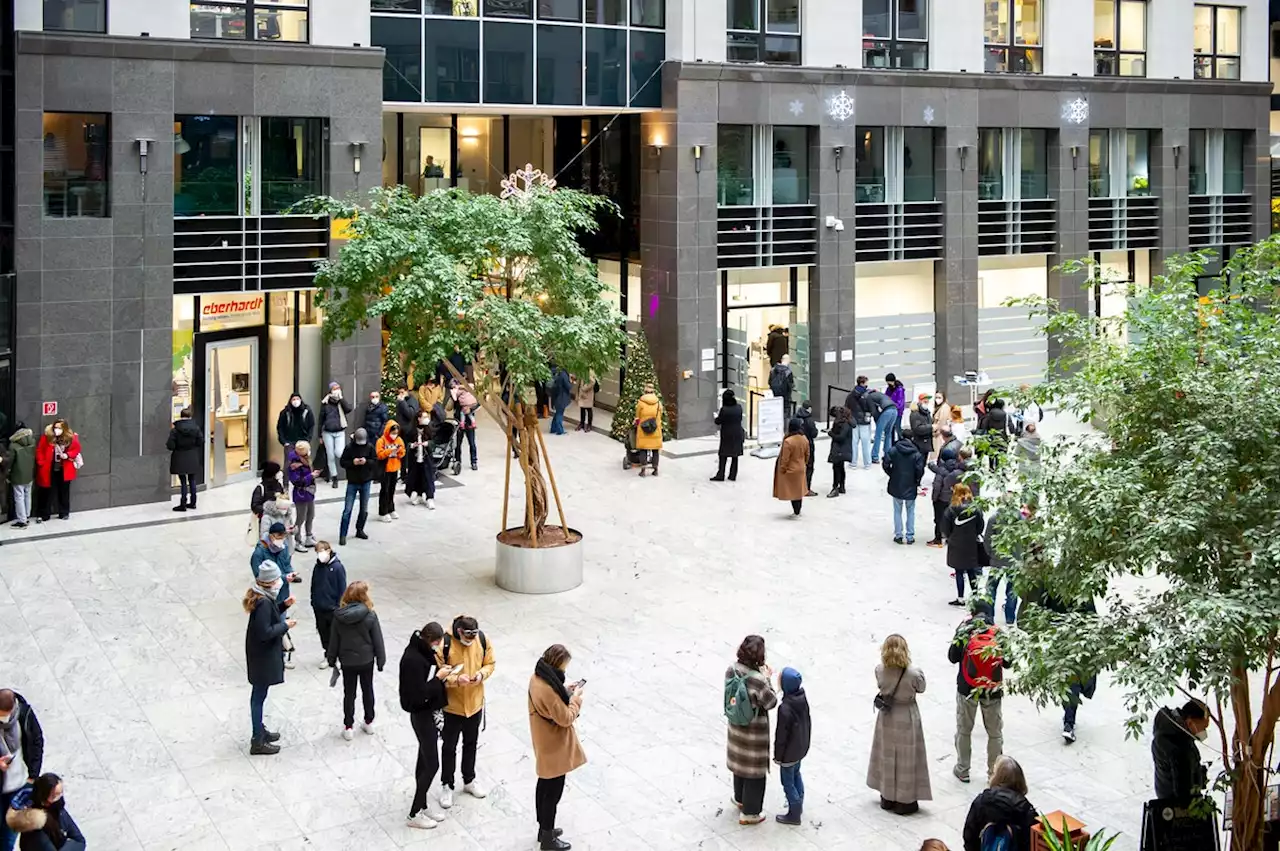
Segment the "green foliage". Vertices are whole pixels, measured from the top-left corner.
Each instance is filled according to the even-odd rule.
[[[405,384],[407,377],[406,372],[395,353],[390,351],[386,353],[381,372],[381,381],[380,385],[383,400],[387,401],[390,406],[395,399],[397,390]]]
[[[1118,835],[1106,836],[1105,831],[1101,830],[1091,836],[1089,840],[1077,843],[1062,831],[1050,823],[1046,817],[1042,815],[1040,819],[1045,841],[1051,851],[1108,851],[1118,839]]]
[[[628,337],[627,350],[624,362],[625,373],[618,404],[611,429],[611,437],[625,443],[628,435],[634,431],[634,414],[637,402],[643,394],[645,384],[651,384],[657,389],[658,397],[662,398],[661,389],[644,330],[638,330]],[[662,407],[661,424],[663,439],[668,441],[672,436],[665,403]]]

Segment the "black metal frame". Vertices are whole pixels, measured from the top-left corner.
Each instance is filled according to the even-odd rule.
[[[1240,7],[1205,4],[1197,3],[1193,8],[1206,8],[1212,10],[1211,21],[1211,49],[1209,53],[1193,53],[1193,75],[1195,79],[1225,79],[1240,80],[1240,69],[1239,64],[1242,60],[1242,44],[1238,44],[1238,51],[1234,54],[1218,52],[1218,10],[1226,10],[1233,11],[1238,15],[1237,28],[1239,32],[1242,13]],[[1219,78],[1217,72],[1217,61],[1219,59],[1235,59],[1237,63],[1237,76],[1232,78]],[[1200,74],[1200,59],[1208,59],[1209,75]]]
[[[1122,0],[1110,0],[1114,11],[1113,16],[1114,23],[1111,48],[1094,47],[1094,66],[1095,76],[1110,77],[1124,77],[1143,78],[1147,77],[1146,68],[1148,33],[1148,16],[1151,6],[1147,0],[1142,0],[1144,9],[1143,24],[1143,41],[1144,47],[1143,51],[1121,50],[1120,43],[1122,22],[1121,7]],[[1122,56],[1141,56],[1143,60],[1143,75],[1126,75],[1120,73],[1121,64],[1120,60]],[[1101,73],[1098,60],[1100,56],[1108,58],[1114,65],[1115,73]]]
[[[1005,71],[988,71],[984,68],[985,73],[1032,74],[1043,74],[1044,28],[1044,20],[1042,15],[1040,22],[1040,43],[1036,45],[1020,45],[1013,42],[1012,35],[1014,4],[1020,0],[998,0],[998,3],[1008,9],[1009,34],[1010,38],[1003,42],[992,42],[984,40],[984,51],[988,53],[995,51],[1002,51],[1005,55]],[[1039,70],[1014,70],[1007,67],[1012,63],[1015,53],[1020,53],[1026,56],[1034,53],[1039,55]]]
[[[754,29],[745,30],[728,27],[726,33],[728,49],[746,46],[751,38],[755,38],[756,57],[752,59],[743,59],[737,60],[730,58],[729,62],[760,62],[777,65],[803,65],[803,28],[798,33],[769,33],[767,16],[769,0],[755,0],[757,7],[757,16],[758,26]],[[767,41],[769,37],[795,39],[797,60],[793,62],[774,61],[768,58],[769,52]],[[742,36],[742,41],[735,41],[735,36]],[[798,0],[802,5],[804,0]]]
[[[721,362],[721,389],[729,389],[728,336],[728,318],[732,311],[781,307],[798,307],[798,266],[789,266],[789,301],[769,303],[744,305],[733,307],[728,306],[728,281],[729,269],[720,269],[720,291],[721,313],[720,317],[721,337],[719,358]]]
[[[198,331],[199,300],[196,304],[196,330],[193,335],[193,353],[192,397],[193,415],[197,409],[201,412],[200,426],[207,431],[205,441],[212,441],[215,437],[209,428],[209,412],[207,408],[207,371],[206,344],[239,339],[256,339],[258,344],[257,363],[254,368],[258,371],[258,394],[253,403],[258,409],[253,425],[257,432],[249,437],[257,443],[257,454],[260,461],[266,458],[268,429],[270,425],[266,402],[267,391],[266,382],[269,361],[267,352],[268,338],[268,303],[264,297],[262,325],[207,332]],[[202,458],[201,471],[196,480],[197,485],[207,483],[207,463],[209,446],[206,445]]]
[[[266,41],[270,43],[301,44],[311,44],[312,34],[310,0],[306,0],[306,7],[279,4],[270,0],[188,0],[188,5],[209,7],[228,6],[245,9],[245,35],[243,39],[230,38],[226,36],[209,38],[196,36],[193,32],[190,38],[202,41]],[[307,38],[305,42],[279,39],[258,39],[256,29],[256,13],[259,7],[266,11],[304,11],[307,16]]]
[[[891,0],[893,7],[891,14],[891,34],[885,37],[875,36],[863,36],[863,54],[862,65],[863,69],[873,69],[920,71],[928,70],[930,65],[930,45],[932,34],[930,26],[926,31],[926,39],[904,39],[899,36],[899,28],[901,12],[901,0]],[[923,68],[903,67],[898,60],[905,47],[918,48],[924,46],[925,62]],[[887,48],[888,54],[893,59],[888,66],[869,66],[866,62],[867,43],[871,43],[874,49]],[[930,2],[945,2],[945,0],[930,0]]]

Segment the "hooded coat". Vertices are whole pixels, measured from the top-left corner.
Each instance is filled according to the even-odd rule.
[[[658,397],[655,393],[646,393],[639,398],[636,404],[635,414],[636,426],[635,449],[640,450],[660,450],[663,444],[662,427],[662,404]],[[641,428],[641,424],[649,419],[656,419],[658,426],[652,434],[648,434]]]
[[[45,742],[42,727],[34,710],[21,694],[14,692],[15,702],[15,710],[20,730],[20,745],[22,757],[26,767],[28,777],[38,777],[42,772]]]
[[[971,467],[969,462],[957,457],[950,471],[946,476],[943,489],[945,496],[944,502],[950,503],[952,492],[956,484],[963,482],[971,489],[972,494],[976,499],[980,494],[980,476]]]
[[[288,631],[282,602],[274,602],[260,595],[255,595],[254,608],[249,614],[245,643],[247,677],[250,684],[264,686],[278,685],[284,681],[284,656],[283,637]]]
[[[927,409],[921,407],[920,402],[910,405],[909,426],[912,441],[923,456],[927,457],[933,449],[933,421]]]
[[[293,571],[291,564],[291,551],[286,537],[285,544],[279,552],[271,552],[268,542],[269,535],[264,533],[251,554],[250,561],[251,570],[255,579],[259,576],[261,565],[266,561],[270,561],[275,564],[283,577],[288,577]],[[282,604],[290,595],[290,584],[286,581],[280,591],[279,600]]]
[[[55,457],[53,428],[51,423],[45,429],[37,444],[35,452],[35,482],[38,486],[46,488],[51,487],[51,478]],[[56,442],[64,448],[66,458],[62,465],[62,476],[64,481],[74,481],[78,472],[73,461],[81,454],[81,445],[78,437],[68,426]]]
[[[773,396],[789,399],[794,389],[795,380],[792,368],[789,364],[778,363],[772,367],[768,379],[768,385]]]
[[[328,563],[322,563],[317,560],[311,572],[310,589],[310,601],[313,609],[326,612],[332,612],[338,608],[342,596],[348,584],[345,568],[337,554],[333,553]]]
[[[1153,736],[1151,748],[1154,766],[1156,798],[1185,800],[1204,787],[1207,777],[1194,736],[1186,727],[1186,722],[1179,710],[1163,707],[1157,713],[1153,723]]]
[[[832,463],[850,463],[853,459],[853,436],[854,428],[852,424],[845,420],[838,420],[831,425],[828,431],[831,442],[828,459]]]
[[[785,690],[777,709],[774,748],[774,761],[782,765],[791,765],[802,761],[808,754],[811,742],[812,725],[809,707],[803,686],[791,691]]]
[[[199,475],[202,469],[202,462],[204,451],[204,440],[202,430],[197,422],[190,418],[183,418],[176,421],[172,427],[165,446],[171,452],[170,471],[171,475]]]
[[[766,340],[766,352],[771,365],[779,364],[783,356],[789,354],[790,348],[788,335],[780,328],[774,328],[768,334]]]
[[[985,789],[973,801],[965,821],[963,832],[963,851],[981,851],[981,831],[990,824],[1012,827],[1014,844],[1011,851],[1031,851],[1031,827],[1038,822],[1038,816],[1035,809],[1024,796],[1008,788],[998,787]]]
[[[35,807],[32,787],[26,787],[15,794],[6,816],[6,822],[10,830],[18,835],[18,848],[22,851],[84,851],[86,844],[84,835],[65,807],[65,798],[47,808]],[[56,823],[65,837],[62,845],[56,846],[46,830],[51,818],[57,818]]]
[[[724,458],[731,458],[743,456],[745,437],[745,431],[743,427],[743,410],[741,405],[734,399],[732,404],[724,405],[717,414],[714,421],[719,427],[719,445],[718,456]]]
[[[36,443],[33,431],[28,428],[23,428],[16,431],[9,437],[6,464],[10,484],[17,485],[29,485],[33,483],[35,476],[35,447]]]
[[[408,713],[432,713],[443,710],[447,702],[444,682],[437,677],[439,662],[423,640],[420,631],[414,631],[402,655],[399,666],[399,695],[401,708]]]
[[[291,445],[301,440],[309,441],[314,434],[316,421],[314,412],[303,400],[297,409],[292,406],[291,401],[296,395],[301,401],[301,396],[295,391],[278,416],[276,428],[278,442],[283,445]]]
[[[386,473],[395,473],[399,471],[404,457],[406,453],[404,440],[398,433],[394,438],[391,433],[393,428],[399,431],[399,424],[394,420],[388,420],[385,424],[381,437],[377,441],[375,452],[378,459],[384,461],[384,468]]]
[[[900,380],[891,385],[886,387],[885,394],[894,404],[898,412],[900,418],[904,416],[906,412],[906,389]]]
[[[981,510],[969,500],[958,506],[949,505],[942,518],[942,534],[947,543],[947,565],[954,569],[976,569],[980,567],[979,548],[983,545],[980,539],[985,529],[985,519]]]
[[[573,397],[572,383],[568,373],[560,367],[555,367],[548,389],[550,401],[553,407],[558,410],[567,408]]]
[[[386,660],[385,646],[378,615],[362,602],[352,602],[338,608],[333,616],[327,660],[330,665],[340,662],[343,669],[365,667],[375,663],[380,672],[384,667]]]
[[[308,459],[304,459],[295,449],[290,449],[286,456],[287,477],[292,489],[292,498],[295,503],[314,503],[316,493],[314,472]]]
[[[818,429],[813,420],[812,409],[808,407],[801,405],[793,412],[793,417],[800,420],[803,433],[808,441],[809,447],[809,464],[811,465],[815,457],[815,440],[819,433]]]
[[[882,466],[889,479],[886,491],[895,499],[908,500],[915,499],[925,470],[925,455],[920,451],[912,440],[904,436],[896,442],[882,460]]]
[[[878,693],[892,698],[892,709],[877,713],[866,783],[869,788],[877,790],[887,800],[906,804],[932,799],[928,760],[917,695],[925,692],[927,684],[924,673],[917,667],[886,669],[882,664],[876,666],[875,673]]]
[[[775,465],[773,485],[773,496],[779,500],[791,501],[803,499],[807,491],[806,470],[809,458],[809,440],[804,434],[789,434],[783,443]]]

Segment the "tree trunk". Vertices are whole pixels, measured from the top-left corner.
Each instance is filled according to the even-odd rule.
[[[1263,847],[1263,829],[1264,823],[1263,812],[1265,804],[1265,780],[1263,772],[1259,770],[1249,771],[1243,766],[1237,766],[1236,782],[1234,784],[1232,810],[1231,814],[1232,826],[1230,847],[1231,851],[1260,851]]]
[[[549,509],[547,497],[547,487],[541,467],[541,460],[538,441],[526,439],[528,458],[528,467],[526,471],[525,485],[531,497],[531,511],[527,511],[524,524],[526,534],[534,541],[542,534],[545,527]],[[524,434],[528,435],[539,427],[535,412],[525,410]]]

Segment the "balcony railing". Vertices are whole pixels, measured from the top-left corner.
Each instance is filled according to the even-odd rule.
[[[903,260],[926,260],[941,259],[943,255],[943,222],[941,201],[895,203],[864,203],[856,205],[854,242],[855,246],[855,259],[860,262]]]
[[[1230,245],[1245,245],[1253,242],[1252,214],[1253,198],[1248,195],[1191,195],[1189,201],[1189,243],[1191,248],[1220,247]]]
[[[1131,196],[1115,198],[1089,198],[1089,246],[1091,251],[1142,249],[1158,248],[1159,242],[1159,198],[1152,196]]]
[[[226,216],[177,217],[174,221],[174,291],[179,294],[227,291],[305,289],[313,286],[316,262],[327,255],[330,235],[327,217],[286,216]]]
[[[1051,253],[1056,247],[1056,224],[1055,203],[1053,199],[1025,199],[1021,200],[979,200],[978,252],[981,256]]]
[[[815,205],[810,204],[758,207],[726,206],[718,208],[717,267],[721,269],[760,267],[811,265],[816,262],[817,228]]]

